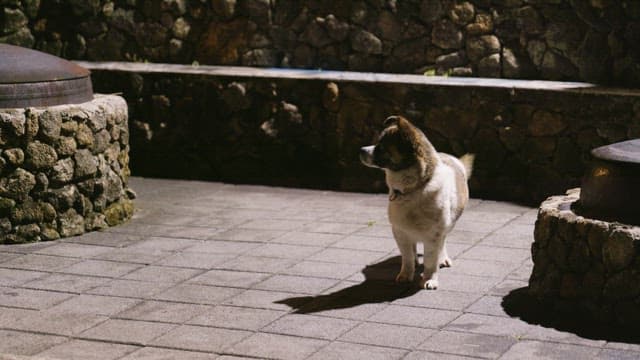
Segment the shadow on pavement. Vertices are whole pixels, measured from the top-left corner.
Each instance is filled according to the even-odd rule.
[[[538,325],[547,328],[552,328],[559,331],[572,333],[583,338],[608,341],[630,343],[640,343],[640,324],[633,326],[624,326],[609,324],[598,322],[586,316],[575,313],[552,311],[550,306],[539,301],[530,295],[526,286],[512,291],[504,297],[501,304],[504,310],[509,316],[518,318],[532,325]]]
[[[365,278],[363,282],[325,295],[292,297],[277,301],[274,303],[285,304],[294,309],[294,313],[304,314],[332,310],[349,308],[365,304],[388,302],[407,297],[420,291],[417,280],[411,284],[397,284],[394,280],[396,275],[400,268],[400,257],[396,256],[375,264],[366,266],[362,271]],[[415,279],[419,279],[423,266],[419,266],[416,270],[416,275]]]

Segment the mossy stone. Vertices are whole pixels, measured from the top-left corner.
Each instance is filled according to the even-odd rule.
[[[128,200],[122,200],[108,206],[104,213],[106,222],[110,226],[114,226],[120,224],[131,217],[134,211],[134,206],[132,201]]]

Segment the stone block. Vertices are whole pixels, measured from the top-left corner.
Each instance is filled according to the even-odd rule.
[[[602,249],[603,262],[608,271],[615,272],[627,268],[637,255],[637,244],[640,239],[637,235],[633,238],[633,233],[620,229],[612,231],[604,242]]]
[[[62,118],[60,113],[55,111],[44,111],[38,115],[39,126],[38,126],[40,135],[49,142],[52,142],[60,136],[62,122]]]
[[[7,176],[0,179],[0,195],[15,200],[23,201],[27,196],[36,185],[36,180],[34,175],[27,171],[21,168],[17,168],[15,171]]]
[[[434,23],[431,35],[431,40],[433,44],[443,49],[457,49],[461,47],[464,37],[461,31],[457,27],[454,23],[446,19],[444,19]]]
[[[57,160],[58,156],[54,148],[47,144],[37,141],[27,144],[25,153],[26,157],[26,164],[29,168],[38,170],[52,167]]]

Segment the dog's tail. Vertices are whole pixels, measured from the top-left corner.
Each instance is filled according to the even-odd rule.
[[[459,158],[459,159],[463,165],[465,170],[467,180],[471,177],[473,170],[473,166],[475,159],[475,154],[468,153]]]

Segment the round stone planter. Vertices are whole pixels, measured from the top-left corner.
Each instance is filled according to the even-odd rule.
[[[640,243],[640,227],[591,219],[578,215],[574,209],[579,208],[580,189],[574,189],[567,192],[567,196],[554,196],[544,201],[540,207],[535,227],[535,240],[531,247],[534,266],[529,282],[529,290],[531,295],[557,310],[576,313],[603,322],[622,324],[637,323],[640,319],[640,259],[638,247]]]
[[[16,243],[47,240],[73,236],[119,224],[130,218],[133,212],[133,192],[128,189],[127,182],[130,172],[128,166],[129,138],[127,104],[121,97],[110,95],[96,95],[92,101],[78,104],[36,108],[0,109],[0,243]]]

